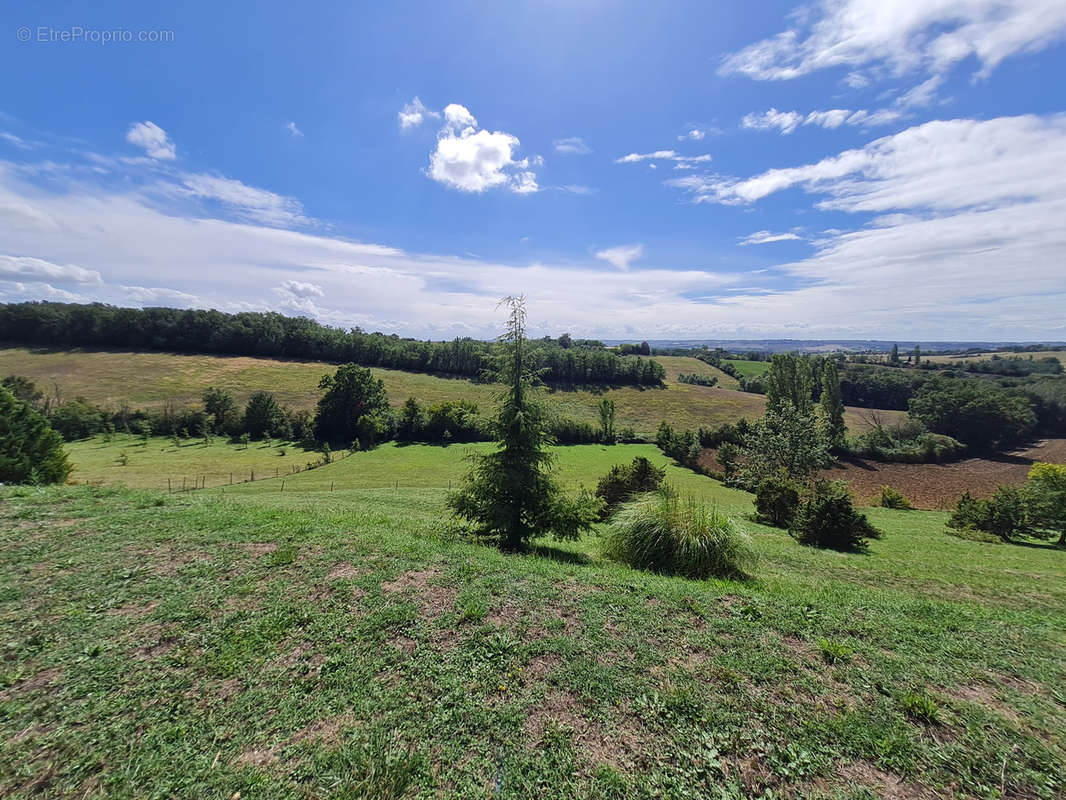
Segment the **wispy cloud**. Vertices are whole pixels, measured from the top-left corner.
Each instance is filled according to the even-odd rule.
[[[632,262],[642,257],[644,248],[642,244],[635,244],[612,247],[595,252],[595,257],[608,263],[620,270],[624,272],[629,270]]]
[[[792,240],[801,240],[804,238],[793,232],[774,233],[767,230],[763,230],[751,234],[741,239],[739,243],[742,246],[757,244],[762,244]]]
[[[581,137],[569,137],[555,140],[554,139],[553,146],[555,153],[574,155],[583,155],[591,153],[593,151]]]

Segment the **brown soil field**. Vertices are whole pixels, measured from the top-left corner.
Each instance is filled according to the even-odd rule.
[[[1025,480],[1030,467],[1035,462],[1066,463],[1066,439],[1044,439],[1024,448],[990,458],[973,458],[945,464],[916,464],[886,463],[856,458],[846,459],[820,473],[825,478],[848,481],[856,502],[864,506],[879,503],[881,487],[887,485],[901,492],[917,509],[951,509],[965,491],[977,497],[988,497],[998,485],[1021,485]],[[706,451],[700,462],[715,470],[719,469],[713,451]]]

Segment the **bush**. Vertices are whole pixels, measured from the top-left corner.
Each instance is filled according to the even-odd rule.
[[[619,505],[631,499],[634,495],[654,491],[659,489],[665,476],[665,470],[657,468],[645,457],[636,457],[630,465],[614,465],[606,475],[599,480],[595,494],[604,501],[604,510],[601,517],[605,519],[616,510]]]
[[[880,502],[880,507],[901,510],[912,510],[913,506],[909,502],[902,493],[888,486],[882,486]]]
[[[865,550],[868,539],[881,538],[882,534],[870,524],[866,517],[854,509],[846,483],[839,481],[817,481],[812,491],[799,506],[789,532],[799,543],[845,551]]]
[[[799,492],[793,483],[784,480],[767,478],[757,488],[755,501],[756,517],[758,522],[780,528],[789,528],[793,521],[800,502]]]
[[[985,500],[974,498],[967,492],[960,498],[947,525],[958,530],[975,530],[996,536],[1003,540],[1008,541],[1030,532],[1030,525],[1027,499],[1023,490],[1015,487],[998,486],[991,498]]]
[[[63,450],[61,436],[49,426],[47,419],[35,410],[30,404],[17,400],[7,388],[0,386],[0,483],[63,483],[71,472],[71,467]]]
[[[74,400],[66,402],[53,408],[50,414],[50,423],[52,428],[60,433],[66,441],[71,441],[86,438],[104,430],[105,415],[102,410],[84,399],[79,397]]]
[[[709,507],[694,498],[680,499],[675,491],[662,490],[643,496],[623,506],[615,516],[605,542],[605,555],[635,568],[696,579],[705,579],[709,577],[740,577],[750,573],[756,563],[756,555],[747,537],[740,532],[733,521],[720,514],[715,507]]]

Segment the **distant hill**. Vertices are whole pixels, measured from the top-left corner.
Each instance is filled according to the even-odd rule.
[[[1025,347],[1044,347],[1051,349],[1066,346],[1066,342],[951,341],[878,340],[812,339],[771,339],[759,340],[737,339],[698,339],[694,340],[647,340],[653,349],[676,349],[719,348],[733,352],[757,351],[774,353],[785,352],[820,353],[825,352],[889,352],[894,344],[903,352],[911,351],[917,345],[925,352],[972,350],[976,352]],[[605,344],[612,346],[634,340],[604,340]]]

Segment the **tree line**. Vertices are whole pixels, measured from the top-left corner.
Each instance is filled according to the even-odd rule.
[[[246,312],[231,314],[214,310],[185,310],[169,308],[123,308],[102,304],[71,304],[37,301],[14,304],[0,304],[0,326],[5,342],[57,347],[102,347],[315,360],[466,377],[477,380],[495,380],[499,344],[464,338],[438,342],[331,327],[303,317],[289,317],[273,312]],[[559,385],[607,385],[662,386],[666,371],[652,359],[622,356],[597,342],[572,340],[566,335],[557,339],[546,338],[529,342],[529,364],[543,382]]]

